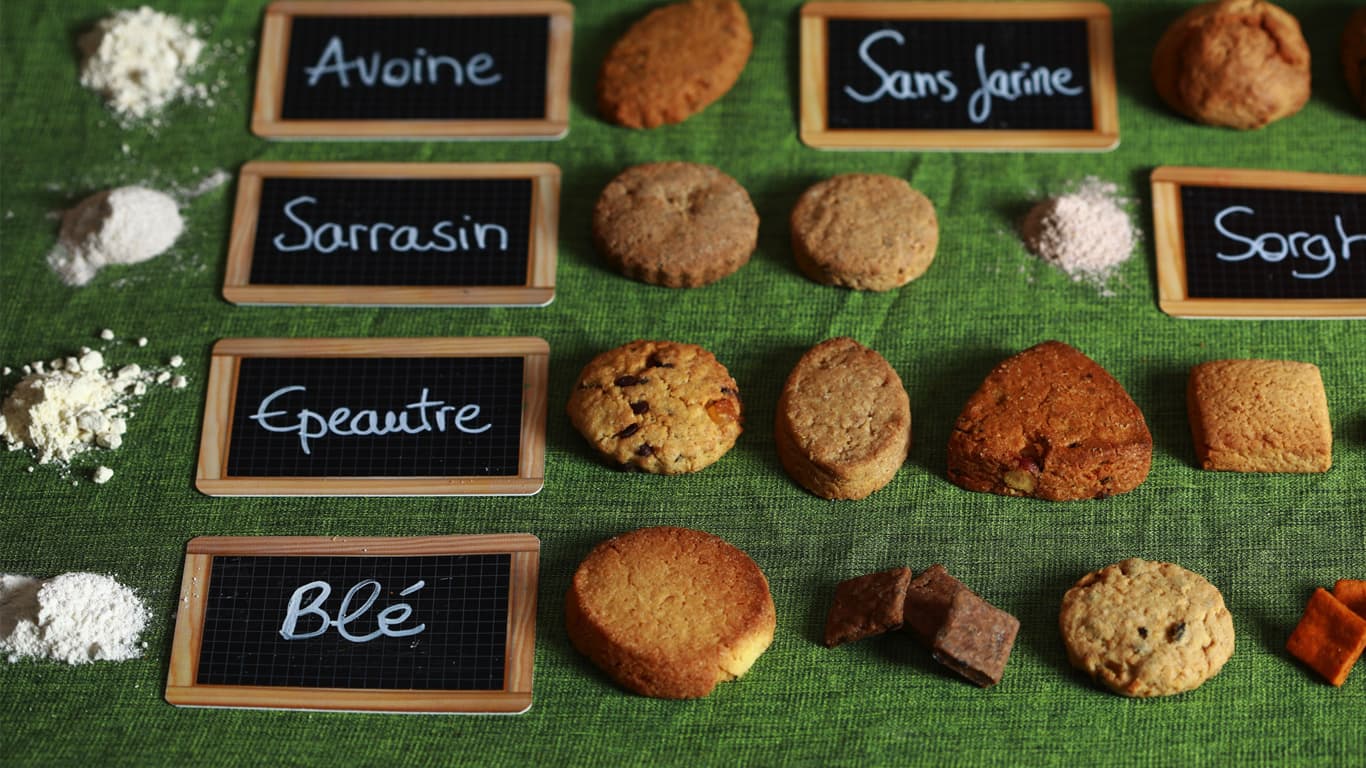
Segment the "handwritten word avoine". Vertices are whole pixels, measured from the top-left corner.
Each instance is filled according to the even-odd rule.
[[[306,408],[292,412],[285,410],[271,410],[276,400],[295,392],[305,393],[308,389],[300,384],[280,388],[263,398],[256,410],[249,418],[271,433],[296,433],[303,454],[311,454],[310,440],[322,440],[330,436],[377,437],[398,433],[412,435],[434,432],[446,433],[450,427],[464,434],[480,434],[492,428],[492,423],[476,424],[481,410],[477,404],[449,405],[440,400],[431,400],[428,388],[423,388],[417,401],[404,405],[401,411],[381,411],[373,409],[354,410],[340,406],[325,415]]]
[[[305,68],[308,87],[315,87],[326,78],[333,77],[341,88],[351,88],[353,71],[361,85],[368,87],[380,86],[394,88],[423,84],[485,87],[494,85],[502,80],[502,75],[495,71],[496,62],[490,54],[482,52],[474,54],[464,61],[445,55],[433,55],[423,48],[417,48],[412,58],[402,57],[384,58],[379,51],[347,59],[342,39],[332,35],[315,65]]]
[[[303,640],[321,636],[334,626],[340,636],[353,643],[365,643],[381,637],[401,638],[419,634],[427,628],[425,623],[403,628],[394,628],[411,618],[414,609],[407,603],[396,603],[381,610],[375,617],[377,629],[364,634],[354,634],[347,627],[370,610],[383,590],[379,580],[369,579],[356,584],[348,590],[342,601],[335,619],[322,607],[332,592],[331,585],[323,581],[314,581],[299,587],[291,595],[279,633],[286,640]],[[400,591],[400,596],[406,597],[422,589],[426,581],[420,580]],[[316,627],[301,631],[298,624],[305,617],[314,617],[306,623],[318,622]],[[353,608],[352,603],[363,590],[369,590],[361,605]]]
[[[1336,240],[1328,234],[1299,231],[1288,233],[1270,231],[1250,236],[1233,231],[1230,227],[1244,222],[1229,220],[1234,216],[1255,216],[1255,210],[1249,206],[1235,205],[1222,209],[1214,218],[1214,226],[1221,235],[1245,246],[1245,250],[1235,253],[1216,252],[1216,259],[1227,262],[1240,262],[1256,258],[1268,263],[1279,263],[1289,257],[1293,260],[1306,259],[1314,264],[1308,269],[1294,268],[1290,274],[1297,279],[1315,280],[1325,278],[1336,270],[1339,261],[1350,261],[1353,245],[1357,243],[1366,243],[1366,234],[1348,234],[1345,230],[1341,214],[1335,214],[1333,218]]]
[[[509,242],[508,230],[500,225],[473,221],[470,215],[461,215],[461,224],[449,219],[439,221],[432,225],[428,234],[413,225],[397,225],[387,222],[355,223],[344,224],[333,222],[312,223],[305,217],[309,206],[317,205],[318,200],[309,194],[290,199],[283,207],[284,216],[297,226],[298,232],[276,234],[271,243],[280,252],[297,252],[302,251],[330,253],[342,250],[354,252],[424,252],[433,251],[447,253],[475,250],[488,250],[496,243],[496,250],[507,251]]]

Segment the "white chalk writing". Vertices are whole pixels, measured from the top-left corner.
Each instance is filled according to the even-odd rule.
[[[1288,258],[1294,260],[1305,259],[1313,263],[1312,268],[1302,271],[1298,265],[1289,273],[1297,279],[1316,280],[1326,277],[1334,272],[1340,261],[1350,260],[1354,243],[1366,243],[1366,234],[1349,235],[1345,230],[1341,214],[1334,214],[1333,222],[1337,239],[1336,245],[1328,234],[1299,231],[1286,234],[1273,231],[1264,232],[1251,237],[1229,230],[1224,221],[1235,214],[1255,216],[1255,210],[1247,206],[1237,205],[1224,208],[1215,215],[1213,222],[1217,231],[1226,238],[1245,245],[1247,249],[1239,253],[1227,254],[1221,251],[1215,254],[1219,260],[1227,262],[1241,262],[1256,257],[1267,263],[1278,263]]]
[[[314,581],[297,588],[291,595],[279,633],[285,640],[302,640],[321,636],[333,626],[344,639],[354,643],[365,643],[382,636],[398,638],[419,634],[426,629],[425,623],[411,627],[394,629],[412,616],[413,608],[407,603],[396,603],[385,608],[376,615],[377,628],[369,633],[358,635],[351,632],[347,627],[368,611],[374,605],[382,590],[380,582],[369,578],[352,586],[343,598],[335,619],[324,609],[323,604],[331,594],[333,588],[326,581]],[[302,617],[315,616],[319,626],[305,631],[299,631],[298,624]],[[401,591],[400,596],[406,597],[425,587],[425,581],[420,580]],[[352,602],[363,589],[370,593],[359,606],[352,608]],[[304,602],[311,591],[315,593],[308,604]]]
[[[298,239],[290,242],[285,233],[276,234],[271,243],[280,252],[307,252],[332,253],[340,250],[401,253],[434,251],[446,253],[474,250],[508,250],[508,230],[500,225],[476,222],[468,215],[462,215],[459,225],[451,220],[441,220],[431,226],[429,237],[414,225],[397,225],[384,221],[345,224],[325,222],[316,225],[301,216],[300,206],[317,204],[319,200],[309,194],[290,199],[283,207],[284,216],[299,227]]]
[[[257,422],[265,430],[276,433],[293,433],[297,435],[303,454],[311,454],[310,440],[321,440],[331,435],[365,437],[375,437],[395,433],[413,435],[436,431],[445,433],[449,426],[464,434],[481,434],[493,426],[491,422],[476,426],[470,423],[479,418],[481,408],[475,403],[457,407],[440,400],[429,400],[429,388],[423,387],[418,401],[404,405],[401,411],[367,409],[355,410],[345,407],[337,407],[325,415],[306,408],[291,413],[285,410],[270,410],[277,399],[294,392],[306,392],[307,388],[299,384],[277,389],[263,399],[249,419]],[[276,417],[286,417],[278,422]]]
[[[348,60],[340,37],[332,35],[315,65],[305,68],[308,87],[315,87],[327,76],[335,77],[341,88],[351,88],[353,71],[363,86],[373,87],[377,84],[391,88],[425,84],[462,86],[466,84],[481,87],[494,85],[502,79],[502,75],[493,71],[496,62],[490,54],[482,52],[474,54],[462,63],[458,58],[442,55],[432,55],[422,48],[417,48],[411,58],[403,57],[383,58],[381,52],[373,52],[368,56],[357,56]]]

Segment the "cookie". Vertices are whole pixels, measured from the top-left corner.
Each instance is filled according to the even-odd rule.
[[[1366,79],[1366,5],[1355,11],[1345,25],[1341,42],[1341,57],[1345,81],[1354,103],[1366,114],[1366,90],[1362,87]]]
[[[715,462],[731,448],[742,431],[742,415],[737,383],[712,353],[694,344],[639,340],[599,354],[582,369],[566,408],[574,426],[604,457],[618,466],[660,474],[678,474],[698,471]]]
[[[628,167],[605,187],[595,204],[592,231],[596,248],[614,267],[630,278],[651,284],[675,288],[707,285],[733,273],[748,262],[757,244],[759,218],[747,192],[739,183],[715,167],[698,163],[668,162]]]
[[[964,585],[948,573],[945,567],[939,564],[934,564],[912,580],[908,586],[904,614],[904,626],[925,645],[931,646],[945,622],[954,598],[958,591],[967,589]]]
[[[772,642],[776,624],[774,605],[765,576],[749,556],[715,535],[685,528],[663,527],[641,529],[601,542],[578,566],[566,598],[566,628],[573,645],[620,685],[644,696],[674,699],[696,698],[708,695],[717,683],[742,676]]]
[[[1289,653],[1317,672],[1332,685],[1339,687],[1345,682],[1355,664],[1366,649],[1366,619],[1360,616],[1324,589],[1316,588],[1299,622],[1287,641],[1286,648]]]
[[[607,120],[630,128],[649,128],[681,122],[726,94],[736,82],[751,53],[753,41],[746,13],[736,0],[692,0],[659,7],[635,23],[611,48],[601,67],[597,85],[598,109]]]
[[[1173,564],[1133,558],[1114,564],[1082,577],[1063,597],[1059,625],[1070,662],[1116,693],[1133,697],[1165,696],[1192,690],[1219,672],[1234,652],[1234,625],[1219,590],[1200,575]]]
[[[1192,7],[1168,27],[1155,48],[1151,71],[1154,84],[1161,98],[1174,110],[1201,123],[1246,130],[1259,128],[1300,111],[1310,96],[1310,54],[1297,20],[1283,9],[1263,0],[1221,0]]]
[[[904,566],[890,570],[849,579],[837,585],[833,602],[827,617],[824,634],[824,645],[831,647],[877,635],[899,628],[902,624],[907,590],[912,577],[912,571]]]
[[[1190,373],[1187,390],[1188,413],[1198,462],[1204,469],[1249,472],[1315,473],[1328,471],[1332,464],[1332,433],[1325,390],[1317,366],[1307,363],[1279,360],[1219,360],[1196,365]]]
[[[804,354],[788,377],[779,400],[774,432],[779,458],[789,476],[813,493],[827,499],[861,499],[888,484],[906,459],[911,438],[911,416],[908,397],[897,373],[880,354],[847,337],[823,341]]]
[[[948,444],[948,479],[967,490],[1059,501],[1109,497],[1130,491],[1143,482],[1150,470],[1153,442],[1142,413],[1123,387],[1102,367],[1066,343],[1051,340],[1021,352],[998,365],[968,401],[957,420]]]
[[[903,285],[923,275],[933,261],[938,241],[938,225],[932,202],[902,179],[874,174],[845,174],[828,179],[807,188],[794,207],[790,221],[795,263],[807,277],[818,283],[872,291],[887,291]]]
[[[979,686],[987,687],[1000,683],[1021,623],[1014,616],[991,605],[970,590],[961,588],[955,592],[944,620],[933,641],[933,658]]]

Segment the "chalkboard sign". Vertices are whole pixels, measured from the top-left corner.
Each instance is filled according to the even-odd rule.
[[[573,6],[561,0],[509,0],[495,4],[468,0],[410,0],[331,3],[290,0],[269,5],[263,26],[252,131],[266,138],[560,138],[567,132],[569,67]]]
[[[1198,317],[1366,317],[1366,177],[1293,172],[1199,168],[1161,167],[1152,174],[1155,241],[1157,255],[1160,307],[1170,315]]]
[[[1118,144],[1118,118],[1109,8],[1099,2],[863,2],[851,3],[817,2],[804,5],[801,14],[801,133],[804,143],[819,148],[870,149],[1042,149],[1107,150]]]
[[[542,306],[554,300],[560,171],[547,163],[466,164],[452,163],[304,163],[252,162],[241,169],[223,296],[236,304],[485,305]]]
[[[196,487],[208,495],[366,495],[533,494],[542,489],[544,474],[544,435],[548,347],[543,340],[528,338],[486,338],[478,339],[229,339],[218,342],[213,349]]]
[[[200,537],[188,543],[166,692],[167,701],[175,705],[303,709],[427,712],[525,712],[531,704],[539,540],[527,534],[401,538],[272,537]]]

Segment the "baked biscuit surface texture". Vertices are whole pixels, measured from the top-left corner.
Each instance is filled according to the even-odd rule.
[[[1246,130],[1259,128],[1300,111],[1310,96],[1310,54],[1296,18],[1277,6],[1263,0],[1220,0],[1191,8],[1168,27],[1155,48],[1151,72],[1158,94],[1171,108],[1201,123]]]
[[[790,223],[795,262],[801,271],[814,282],[861,290],[886,291],[902,286],[926,273],[936,253],[939,233],[933,202],[902,179],[881,174],[844,174],[816,183],[804,192],[791,212]]]
[[[897,373],[881,355],[848,337],[829,339],[807,351],[792,370],[781,393],[775,425],[775,439],[780,460],[790,476],[813,493],[827,499],[861,499],[888,484],[905,461],[911,440],[911,414],[908,396]]]
[[[899,567],[850,579],[837,584],[831,608],[827,615],[823,641],[827,648],[877,635],[899,628],[903,622],[907,590],[913,574],[908,567]]]
[[[1202,576],[1174,564],[1131,558],[1082,577],[1063,597],[1059,625],[1071,664],[1118,694],[1134,697],[1166,696],[1192,690],[1220,671],[1234,652],[1234,627],[1220,592]]]
[[[1095,362],[1067,344],[1049,340],[999,363],[968,401],[955,424],[948,446],[948,479],[967,490],[1058,501],[1103,498],[1131,491],[1146,479],[1151,463],[1153,441],[1141,411],[1119,382]]]
[[[593,210],[593,238],[598,251],[617,269],[632,279],[667,287],[692,287],[705,285],[732,274],[749,261],[757,242],[759,219],[748,193],[732,178],[713,166],[695,163],[667,162],[634,166],[623,171],[604,188]]]
[[[1194,366],[1188,380],[1187,405],[1197,459],[1204,469],[1249,472],[1315,473],[1329,471],[1332,463],[1332,434],[1326,394],[1318,367],[1313,364],[1281,360],[1217,360]]]
[[[777,621],[767,579],[748,555],[716,536],[691,529],[662,527],[641,529],[601,542],[584,560],[575,572],[566,600],[566,626],[573,645],[623,687],[646,696],[675,699],[707,696],[717,683],[742,676],[772,642]]]
[[[599,72],[597,94],[600,113],[608,120],[630,128],[653,128],[661,125],[679,123],[713,103],[732,88],[746,65],[754,43],[745,10],[734,0],[689,0],[657,8],[635,23],[610,49]]]
[[[1346,23],[1341,40],[1341,57],[1345,80],[1349,91],[1359,109],[1366,114],[1366,90],[1362,87],[1366,79],[1366,6],[1362,6],[1353,13]]]

